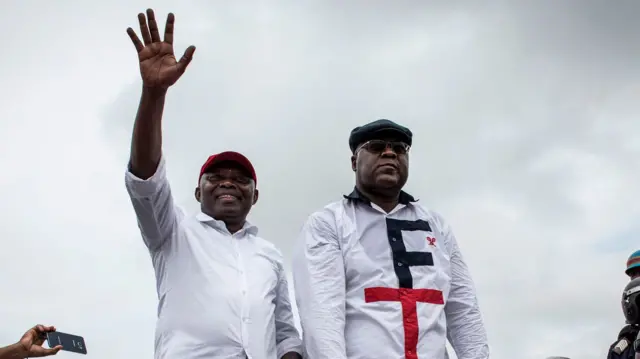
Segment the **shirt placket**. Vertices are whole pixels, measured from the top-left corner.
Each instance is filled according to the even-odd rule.
[[[249,336],[249,330],[251,322],[250,315],[250,311],[248,293],[248,283],[246,273],[244,246],[244,240],[241,238],[242,234],[236,233],[233,237],[233,242],[238,254],[238,268],[240,276],[240,281],[239,286],[241,298],[241,326],[242,344],[245,352],[248,358],[252,358],[249,348],[250,339]]]

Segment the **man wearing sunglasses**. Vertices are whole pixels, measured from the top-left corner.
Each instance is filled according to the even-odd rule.
[[[419,204],[415,198],[402,190],[408,178],[409,149],[412,143],[412,131],[389,120],[379,120],[354,129],[349,138],[352,168],[355,173],[356,185],[351,193],[310,216],[302,229],[293,266],[296,298],[301,320],[305,350],[310,359],[355,359],[422,358],[447,359],[445,344],[448,338],[459,359],[489,359],[487,339],[472,280],[451,229],[439,215]]]
[[[155,271],[159,302],[156,328],[155,359],[300,359],[301,343],[294,321],[282,256],[273,244],[258,236],[257,228],[245,219],[258,198],[256,171],[250,161],[240,153],[227,151],[210,156],[201,167],[194,193],[201,211],[189,216],[175,205],[168,179],[162,149],[161,121],[167,91],[184,73],[195,51],[195,46],[188,47],[181,59],[177,61],[173,49],[174,14],[168,14],[163,41],[160,35],[153,10],[138,14],[142,42],[131,27],[127,31],[137,51],[143,87],[140,103],[134,125],[129,164],[126,174],[126,184],[144,242],[150,253]]]

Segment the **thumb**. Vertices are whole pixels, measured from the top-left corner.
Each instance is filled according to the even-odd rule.
[[[196,47],[192,45],[188,47],[185,51],[183,55],[177,64],[178,70],[181,74],[184,73],[187,67],[191,61],[194,53],[196,49]]]
[[[37,356],[41,357],[53,355],[57,354],[62,348],[61,344],[52,348],[43,348],[41,349],[43,350],[33,354],[37,354],[31,356]]]

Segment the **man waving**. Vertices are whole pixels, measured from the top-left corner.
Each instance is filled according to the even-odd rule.
[[[246,221],[250,209],[258,201],[257,179],[253,164],[240,153],[228,151],[212,155],[205,161],[197,178],[195,197],[200,204],[200,212],[192,216],[184,214],[174,203],[166,172],[162,149],[161,121],[167,89],[184,73],[194,54],[195,47],[189,46],[178,62],[174,55],[173,46],[174,14],[168,14],[163,41],[161,40],[153,11],[148,9],[146,14],[138,15],[143,42],[130,27],[127,31],[137,51],[143,83],[142,94],[134,126],[129,166],[126,176],[126,184],[137,218],[142,237],[151,255],[156,277],[159,302],[155,347],[155,359],[298,359],[301,351],[299,335],[294,324],[281,254],[271,243],[257,236],[257,228]]]
[[[445,343],[449,339],[459,359],[488,359],[489,355],[486,335],[470,275],[452,231],[441,216],[417,203],[416,199],[402,190],[408,178],[409,151],[413,136],[409,129],[387,120],[379,120],[354,129],[349,138],[352,167],[356,178],[354,190],[342,200],[329,205],[309,217],[301,233],[298,251],[294,258],[294,276],[296,296],[304,337],[305,348],[309,359],[386,359],[394,358],[419,359],[447,359]]]

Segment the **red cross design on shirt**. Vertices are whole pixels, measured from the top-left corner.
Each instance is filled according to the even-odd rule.
[[[417,314],[417,304],[418,302],[444,305],[442,291],[431,289],[390,288],[381,287],[365,288],[365,300],[368,304],[369,302],[388,301],[400,301],[402,308],[404,333],[405,339],[405,355],[406,359],[418,359],[417,352],[417,347],[419,335],[419,330]]]
[[[417,352],[417,347],[419,335],[419,330],[417,312],[417,303],[429,303],[437,305],[445,305],[442,291],[434,289],[414,289],[412,276],[410,270],[410,266],[433,266],[433,255],[429,252],[407,252],[403,240],[401,231],[422,231],[431,232],[429,223],[421,220],[413,221],[396,220],[387,218],[387,233],[392,252],[394,264],[394,270],[399,282],[399,288],[377,287],[365,288],[364,292],[365,302],[394,301],[401,303],[403,319],[405,356],[406,359],[418,359]],[[435,238],[427,237],[429,244],[435,246]],[[433,238],[433,243],[429,240]]]

